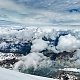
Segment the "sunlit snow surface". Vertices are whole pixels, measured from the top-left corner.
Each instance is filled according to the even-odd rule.
[[[2,68],[0,68],[0,79],[3,80],[57,80],[59,79],[54,79],[42,77],[32,75],[20,73],[15,71],[9,70]]]

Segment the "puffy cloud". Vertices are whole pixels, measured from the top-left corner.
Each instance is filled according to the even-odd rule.
[[[14,65],[14,69],[19,70],[20,66],[21,68],[21,69],[25,69],[32,68],[33,66],[34,69],[46,67],[50,66],[52,63],[49,58],[48,58],[41,53],[37,53],[33,52],[34,53],[29,53],[28,55],[21,58],[19,62],[18,62]],[[22,66],[23,67],[21,67],[21,66]]]
[[[48,42],[41,39],[36,39],[31,43],[33,44],[31,48],[31,51],[34,52],[38,52],[43,50],[47,48],[48,46]]]
[[[80,48],[80,40],[76,39],[75,37],[70,34],[69,34],[65,36],[61,36],[59,39],[59,40],[58,44],[56,48],[60,51],[62,52],[65,51],[70,52],[75,50],[79,48]]]

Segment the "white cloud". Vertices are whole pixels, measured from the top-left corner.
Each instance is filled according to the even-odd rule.
[[[58,41],[57,49],[62,52],[65,51],[70,52],[75,50],[79,48],[80,48],[80,40],[78,40],[73,36],[71,34],[67,34],[69,35],[61,36],[59,39],[59,43]]]
[[[0,14],[7,17],[1,17],[2,20],[5,20],[19,23],[27,25],[32,25],[36,26],[34,25],[39,26],[39,25],[43,26],[46,25],[44,26],[49,25],[79,25],[80,23],[80,17],[79,19],[80,15],[79,13],[75,13],[74,15],[74,13],[60,12],[56,12],[56,10],[52,10],[53,9],[49,10],[43,9],[44,8],[38,9],[39,8],[36,9],[33,5],[32,7],[30,3],[30,7],[27,5],[25,5],[21,3],[16,3],[16,1],[8,0],[0,0],[0,8],[8,10],[15,11],[10,14],[10,12],[6,13],[5,11],[3,14]],[[64,11],[65,5],[64,4],[60,4],[64,7],[62,8]],[[21,17],[21,15],[22,14],[26,17]],[[55,6],[53,7],[56,9],[58,7]],[[29,16],[26,14],[31,14]],[[24,2],[23,0],[22,2]],[[36,7],[38,7],[37,5]],[[57,6],[59,7],[61,6]],[[44,4],[45,6],[45,3]]]
[[[4,14],[8,17],[6,18],[3,17],[2,19],[11,21],[27,25],[39,25],[37,26],[42,25],[54,25],[52,24],[57,25],[59,24],[60,26],[60,24],[65,25],[79,25],[80,23],[79,24],[80,20],[80,17],[79,19],[80,15],[80,14],[76,13],[78,14],[61,13],[61,12],[58,13],[52,10],[50,11],[43,9],[45,10],[41,9],[37,9],[33,8],[30,7],[30,8],[26,5],[27,6],[19,4],[14,1],[10,0],[0,0],[0,8],[2,8],[8,10],[15,11],[10,14],[10,12],[8,13],[5,12]],[[21,17],[21,14],[26,14],[25,16],[26,17]],[[20,13],[15,13],[15,12],[19,12]],[[30,14],[29,17],[27,14]]]
[[[22,10],[26,8],[25,7],[17,4],[10,0],[0,0],[0,8],[6,9],[9,10],[15,10],[13,11],[17,10],[15,11],[21,11],[19,12],[24,11]]]
[[[38,52],[43,50],[47,48],[48,46],[48,42],[41,39],[35,39],[32,43],[33,45],[31,47],[31,52]]]
[[[22,66],[21,70],[22,69],[26,69],[34,67],[32,68],[36,69],[38,68],[41,67],[39,68],[46,67],[47,67],[51,65],[51,63],[50,59],[45,56],[41,53],[37,53],[33,52],[34,53],[29,53],[28,55],[21,58],[21,61],[17,62],[14,66],[14,69],[18,70],[20,66],[21,67]]]

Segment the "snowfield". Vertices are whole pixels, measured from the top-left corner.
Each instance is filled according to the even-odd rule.
[[[59,79],[54,79],[43,77],[31,75],[27,74],[21,73],[14,71],[2,68],[0,68],[0,80],[57,80]]]

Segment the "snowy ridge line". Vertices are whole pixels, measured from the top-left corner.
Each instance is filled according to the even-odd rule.
[[[73,29],[77,31],[80,31],[80,25],[55,25],[43,26],[22,26],[24,25],[20,26],[8,25],[0,25],[0,30],[1,28],[4,29],[24,29],[22,28],[27,29],[34,29],[32,28],[39,29],[44,29],[42,30],[46,29],[49,30],[47,29],[52,29],[61,30],[59,29],[65,30],[69,30],[67,29],[72,30],[73,30]]]
[[[64,71],[76,72],[79,72],[80,74],[80,69],[74,68],[66,68],[62,69],[58,69],[61,71],[61,70]]]
[[[6,69],[4,68],[0,68],[0,79],[3,80],[60,80],[58,79],[48,78],[44,77],[36,76],[28,74],[26,74],[18,72],[11,70]],[[5,76],[5,77],[4,78],[4,76]]]

